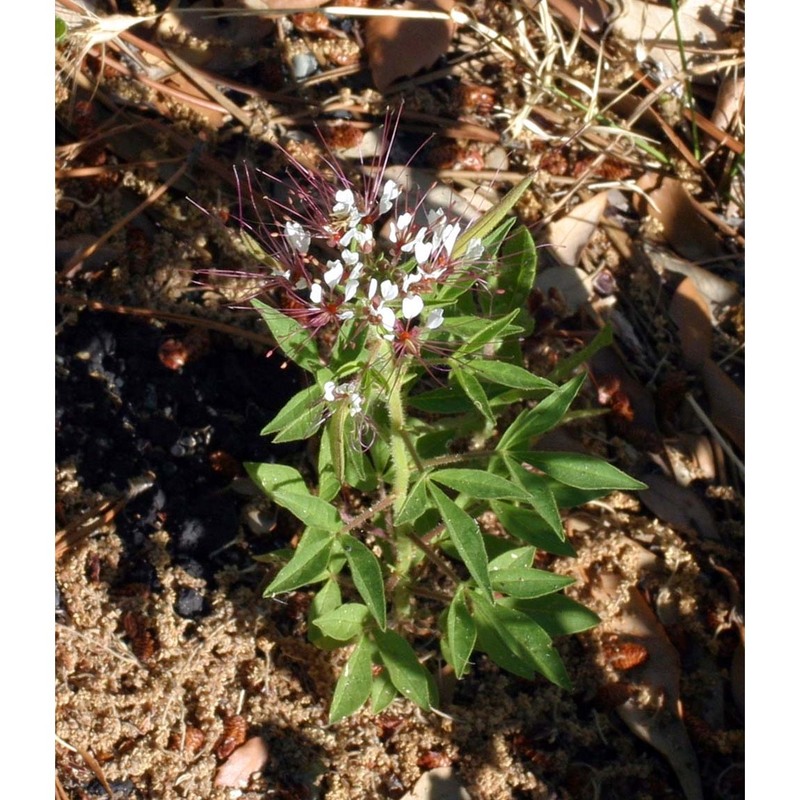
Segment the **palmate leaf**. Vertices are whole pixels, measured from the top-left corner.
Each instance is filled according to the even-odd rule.
[[[471,575],[479,586],[485,589],[487,593],[491,592],[488,568],[488,559],[481,532],[475,520],[456,504],[434,485],[429,485],[429,491],[433,500],[438,508],[451,540]]]
[[[251,479],[277,504],[285,508],[310,527],[322,528],[333,531],[341,527],[341,518],[336,508],[324,500],[310,493],[300,473],[293,468],[284,465],[263,463],[246,463],[245,467]]]
[[[419,661],[410,644],[398,634],[389,629],[385,631],[377,630],[373,632],[379,655],[389,675],[391,682],[399,692],[425,710],[429,710],[438,703],[438,694],[431,675]]]
[[[585,379],[585,374],[581,374],[569,381],[540,402],[533,408],[522,413],[509,425],[497,445],[498,451],[522,448],[527,446],[531,438],[539,436],[557,426],[567,412]]]
[[[357,539],[349,534],[343,534],[340,538],[340,542],[345,554],[356,587],[372,615],[382,630],[386,629],[386,603],[383,578],[379,561],[369,548]]]
[[[496,229],[505,219],[530,185],[534,175],[530,175],[525,178],[499,201],[497,205],[488,212],[473,225],[467,228],[457,239],[451,255],[453,259],[459,258],[466,252],[470,242],[473,238],[484,239]]]
[[[570,681],[565,668],[546,631],[526,614],[498,603],[493,605],[481,592],[470,592],[477,631],[477,647],[488,654],[499,666],[521,677],[532,679],[536,671],[540,673],[561,688],[570,689]]]
[[[369,609],[365,605],[358,603],[346,603],[314,619],[312,625],[318,629],[323,635],[340,643],[349,641],[363,632],[365,622],[369,616]]]
[[[291,559],[280,571],[264,592],[265,597],[287,592],[324,578],[324,572],[330,560],[335,539],[324,531],[320,532],[312,530],[306,531],[301,542]],[[304,546],[303,540],[307,542]]]
[[[527,228],[520,224],[503,243],[501,254],[501,268],[496,281],[496,291],[493,297],[494,307],[499,313],[516,308],[525,308],[536,277],[538,256],[534,242]],[[527,315],[523,313],[522,318],[524,324]],[[528,322],[526,333],[528,327],[532,328],[532,323]]]
[[[518,500],[530,502],[531,498],[528,492],[523,488],[500,476],[481,470],[462,468],[446,468],[431,472],[428,478],[460,493],[464,493],[475,499],[501,499]]]
[[[273,419],[260,431],[262,435],[278,433],[274,440],[277,443],[307,439],[316,431],[323,416],[324,410],[321,404],[323,393],[321,388],[317,385],[312,385],[294,395],[283,407]]]
[[[513,453],[514,457],[525,461],[559,482],[574,488],[591,491],[638,491],[647,489],[647,485],[629,476],[617,468],[599,458],[571,452],[533,452],[524,451]]]
[[[448,660],[454,668],[457,678],[462,678],[467,669],[477,636],[475,623],[470,612],[465,599],[465,587],[462,583],[446,612],[446,648],[449,655]]]
[[[318,372],[323,365],[315,342],[308,330],[295,320],[278,310],[254,298],[251,302],[268,326],[272,335],[285,355],[303,369],[313,373]]]
[[[454,366],[451,373],[479,413],[485,418],[490,425],[494,426],[496,422],[494,415],[491,410],[488,398],[483,387],[474,374],[467,369],[463,369],[459,366]]]
[[[521,611],[534,620],[552,637],[577,633],[593,628],[601,621],[597,614],[574,600],[562,594],[552,594],[547,596],[534,599],[519,599],[509,598],[501,600],[500,603]]]
[[[374,651],[374,645],[366,637],[362,637],[351,654],[336,685],[329,714],[329,723],[333,724],[356,712],[369,698],[372,686],[372,655]]]
[[[558,592],[563,588],[574,583],[575,579],[543,570],[520,566],[520,567],[499,568],[489,572],[493,589],[511,597],[525,599],[535,598]]]
[[[312,644],[324,650],[330,651],[341,646],[341,641],[324,636],[319,629],[314,626],[315,620],[341,606],[342,602],[341,590],[336,580],[331,577],[315,595],[309,607],[308,618],[308,637]]]

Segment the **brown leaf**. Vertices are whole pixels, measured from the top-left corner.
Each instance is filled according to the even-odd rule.
[[[382,92],[399,77],[413,75],[421,69],[430,67],[442,55],[446,53],[455,30],[455,25],[451,20],[429,19],[412,19],[383,15],[370,18],[365,25],[366,51],[375,85]],[[455,0],[416,0],[404,3],[396,8],[450,12]]]
[[[580,24],[583,31],[597,32],[601,30],[609,14],[609,5],[602,0],[549,0],[549,5],[552,11],[566,20],[573,28],[577,28]]]
[[[686,277],[677,287],[670,306],[669,315],[677,325],[683,356],[688,366],[694,370],[700,370],[711,352],[712,334],[712,320],[710,310],[705,299],[698,290],[692,278]]]
[[[704,384],[711,408],[710,416],[715,425],[725,432],[739,449],[744,453],[744,393],[724,371],[711,359],[707,359],[703,364],[702,371]]]
[[[685,531],[692,530],[698,533],[703,539],[719,540],[719,536],[713,516],[703,501],[690,488],[681,486],[665,476],[656,474],[643,477],[649,488],[639,493],[640,499],[658,518],[676,528]]]
[[[252,774],[262,769],[269,759],[269,753],[266,743],[259,735],[252,738],[236,749],[219,769],[215,777],[214,786],[219,787],[245,788]]]
[[[679,180],[667,177],[663,179],[652,173],[646,173],[636,184],[649,193],[652,204],[645,205],[641,199],[635,198],[633,203],[639,213],[643,216],[648,213],[662,224],[664,236],[674,250],[685,258],[694,261],[712,260],[724,254],[711,226],[702,218],[696,209],[688,193]]]
[[[562,264],[573,267],[577,266],[582,252],[594,233],[607,205],[607,192],[600,192],[587,201],[581,203],[572,209],[569,214],[548,226],[547,237],[552,247],[551,251]]]
[[[654,613],[640,592],[633,586],[627,601],[616,615],[603,623],[603,632],[618,635],[628,641],[640,643],[647,651],[650,657],[637,667],[635,675],[638,691],[616,708],[617,712],[633,733],[663,754],[671,764],[688,800],[702,800],[702,789],[697,758],[682,719],[679,692],[681,672],[679,655]],[[618,593],[620,581],[616,575],[607,573],[600,576],[600,585],[593,587],[593,592],[609,601]]]
[[[470,800],[470,795],[456,778],[453,768],[448,766],[431,770],[423,774],[417,782],[411,792],[405,794],[400,800]]]

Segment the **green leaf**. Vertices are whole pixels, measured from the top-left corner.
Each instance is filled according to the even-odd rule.
[[[341,592],[337,580],[330,578],[316,594],[309,607],[308,616],[308,637],[312,644],[326,651],[332,650],[341,646],[341,642],[324,636],[314,625],[315,620],[341,606],[342,602]]]
[[[364,704],[370,695],[372,684],[372,658],[373,646],[366,638],[362,638],[356,646],[347,662],[337,683],[334,693],[329,714],[329,723],[333,724],[354,713]]]
[[[583,490],[606,491],[620,490],[625,491],[638,491],[647,489],[647,485],[633,478],[600,458],[581,454],[566,452],[518,452],[513,455],[532,465],[556,480],[568,486]]]
[[[373,714],[378,714],[387,708],[397,696],[398,692],[391,680],[385,668],[377,675],[373,677],[371,693],[371,709]]]
[[[263,464],[246,463],[245,467],[251,479],[277,504],[285,508],[309,526],[335,530],[341,526],[341,518],[336,508],[329,503],[310,493],[300,473],[293,468],[284,465],[261,463]]]
[[[537,376],[523,368],[503,361],[475,359],[469,362],[469,369],[476,373],[479,377],[497,384],[507,387],[531,391],[554,391],[558,388],[555,384],[548,380]]]
[[[574,578],[527,567],[512,567],[496,569],[490,572],[490,576],[493,589],[516,598],[534,598],[554,593],[574,582]]]
[[[538,256],[534,241],[526,227],[518,225],[504,243],[501,254],[501,267],[496,283],[495,307],[500,313],[513,308],[525,308],[536,277]]]
[[[487,344],[499,344],[506,337],[516,333],[521,333],[523,329],[513,325],[513,321],[519,314],[519,309],[515,309],[508,314],[496,320],[486,321],[484,325],[458,348],[451,358],[451,362],[455,362],[481,350]]]
[[[555,427],[563,418],[581,387],[585,379],[585,374],[581,374],[572,379],[543,400],[539,402],[535,408],[525,411],[514,420],[503,435],[497,445],[497,450],[509,450],[521,445],[527,445],[532,437],[541,435]]]
[[[411,523],[418,519],[425,511],[429,506],[429,500],[426,488],[426,481],[423,475],[412,487],[401,510],[396,516],[394,521],[396,525],[403,525]]]
[[[317,580],[321,580],[321,574],[328,564],[333,546],[334,541],[332,537],[315,539],[312,544],[303,547],[298,547],[290,561],[282,568],[274,579],[265,590],[264,595],[266,597],[293,590]],[[309,535],[308,530],[303,538]]]
[[[318,385],[312,385],[294,395],[283,407],[273,419],[261,430],[261,435],[277,433],[276,442],[294,441],[309,438],[317,429],[324,413],[324,409],[321,404],[323,394]]]
[[[435,687],[428,672],[418,660],[410,644],[398,634],[389,629],[385,631],[377,630],[373,632],[380,656],[393,684],[399,692],[425,710],[429,710],[439,702]]]
[[[429,476],[431,480],[444,485],[460,493],[464,493],[475,499],[509,499],[530,502],[531,498],[528,492],[521,487],[502,477],[483,470],[478,470],[462,468],[447,468],[432,472]]]
[[[508,215],[527,189],[533,178],[533,173],[524,179],[498,202],[498,204],[473,225],[467,228],[457,239],[451,255],[452,259],[458,259],[465,253],[471,240],[477,238],[482,241],[498,227]]]
[[[519,548],[513,548],[505,551],[490,561],[489,565],[490,577],[492,577],[491,573],[497,570],[508,569],[514,567],[530,567],[536,552],[536,548],[531,546],[526,546]]]
[[[477,632],[477,647],[488,654],[498,665],[512,673],[531,680],[538,671],[561,688],[570,689],[570,682],[562,661],[545,630],[524,613],[500,604],[492,605],[486,597],[477,591],[471,595]]]
[[[446,612],[446,636],[450,657],[450,661],[455,671],[457,678],[462,678],[469,665],[469,659],[474,647],[477,635],[474,621],[465,601],[465,588],[462,583]]]
[[[462,388],[480,414],[494,427],[496,421],[489,405],[489,400],[483,387],[475,376],[471,372],[454,365],[451,374]]]
[[[357,539],[349,534],[343,534],[340,539],[356,587],[372,615],[382,630],[386,628],[386,603],[383,578],[379,561],[369,548]]]
[[[369,615],[369,610],[365,605],[358,603],[346,603],[316,618],[312,623],[324,636],[335,640],[340,643],[349,641],[363,632],[365,622]]]
[[[518,508],[505,503],[492,502],[491,507],[503,527],[509,535],[531,544],[538,548],[557,555],[568,556],[575,556],[576,552],[569,541],[554,533],[550,524],[544,521],[538,513],[525,509]]]
[[[491,593],[488,569],[488,559],[481,532],[475,520],[471,517],[434,485],[430,485],[429,490],[433,499],[439,510],[450,537],[467,569],[480,587],[484,588],[487,593]]]
[[[589,360],[597,352],[604,347],[609,346],[613,341],[613,329],[611,325],[607,323],[587,346],[560,362],[548,377],[555,382],[570,374],[575,369]]]
[[[332,458],[330,436],[330,429],[326,426],[320,439],[320,444],[317,463],[317,470],[319,489],[319,497],[324,500],[329,502],[335,498],[339,493],[341,489],[341,485],[335,474]]]
[[[513,480],[528,492],[532,499],[531,505],[559,539],[564,540],[565,534],[558,506],[549,485],[548,480],[525,469],[511,457],[504,455],[504,461]]]
[[[295,320],[284,313],[254,298],[251,302],[265,321],[272,335],[285,355],[299,366],[313,373],[318,372],[322,364],[315,342],[308,330]]]
[[[602,620],[596,614],[576,601],[561,594],[555,594],[530,600],[509,599],[508,605],[521,611],[536,621],[552,637],[577,633],[593,628]],[[504,599],[501,603],[506,604]]]
[[[66,35],[68,31],[68,27],[65,21],[61,17],[56,16],[55,21],[55,36],[56,42],[60,41]]]

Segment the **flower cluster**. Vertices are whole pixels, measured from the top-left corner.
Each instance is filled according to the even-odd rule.
[[[437,329],[443,322],[443,309],[429,306],[436,289],[478,263],[484,249],[478,238],[469,241],[466,252],[458,258],[453,257],[454,247],[462,232],[462,224],[449,220],[443,209],[427,212],[425,226],[416,221],[424,214],[419,208],[398,213],[397,202],[403,191],[392,179],[381,184],[377,184],[360,196],[350,187],[322,194],[324,202],[306,203],[303,218],[286,219],[272,240],[276,258],[275,278],[292,299],[290,313],[312,331],[351,320],[371,326],[377,335],[387,340],[407,342],[418,339],[421,332]],[[387,241],[381,246],[376,229],[379,223],[388,225]],[[325,251],[330,257],[320,259],[316,253]]]

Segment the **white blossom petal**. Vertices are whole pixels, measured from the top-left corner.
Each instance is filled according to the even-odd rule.
[[[333,261],[328,261],[326,265],[330,268],[323,274],[323,279],[330,289],[332,289],[338,284],[344,273],[344,268],[341,262],[337,260]]]
[[[402,302],[402,316],[407,320],[411,320],[418,316],[422,312],[424,305],[423,299],[418,295],[407,295]]]
[[[329,402],[333,402],[336,398],[334,393],[336,388],[336,385],[334,381],[329,381],[324,384],[324,399]]]
[[[377,309],[377,313],[381,320],[381,323],[386,330],[390,332],[394,330],[396,319],[395,312],[390,308],[383,305]]]
[[[299,223],[290,220],[285,223],[285,236],[288,241],[291,248],[299,254],[304,255],[308,252],[311,239],[310,235]]]
[[[392,207],[392,201],[396,199],[401,194],[401,190],[393,180],[388,180],[384,185],[382,195],[379,204],[379,213],[383,214],[389,211]]]
[[[391,301],[397,298],[399,294],[399,287],[388,279],[381,282],[380,289],[381,287],[381,295],[385,301]]]
[[[424,327],[430,330],[436,329],[442,325],[443,321],[443,310],[440,308],[436,308],[431,310]]]
[[[315,283],[311,287],[310,292],[310,296],[311,302],[317,305],[321,304],[322,300],[322,288],[320,284]]]

